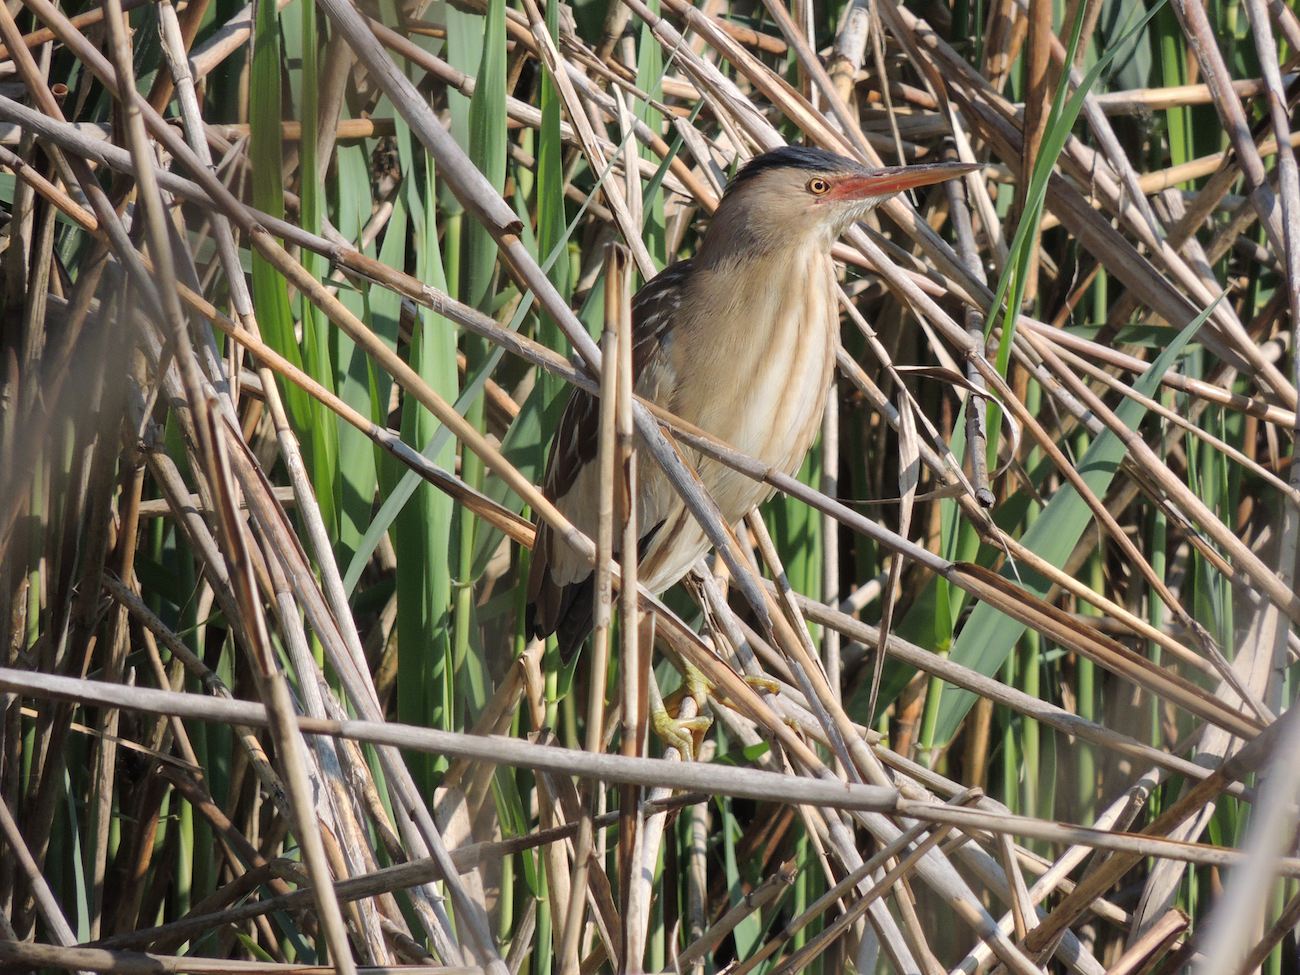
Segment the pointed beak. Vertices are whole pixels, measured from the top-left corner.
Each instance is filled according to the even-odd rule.
[[[837,200],[856,200],[889,195],[913,188],[941,182],[983,168],[980,164],[945,162],[883,168],[858,176],[849,177],[840,181],[832,194]]]

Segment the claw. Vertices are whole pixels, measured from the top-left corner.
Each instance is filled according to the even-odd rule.
[[[774,679],[763,675],[742,675],[743,681],[761,695],[766,694],[779,695],[781,688],[780,683]],[[727,706],[736,708],[732,698],[728,697],[725,692],[713,693],[714,689],[712,685],[708,684],[711,698]]]
[[[656,733],[665,744],[678,750],[684,760],[693,761],[703,742],[703,737],[712,724],[712,718],[706,714],[714,686],[700,670],[687,663],[684,669],[682,685],[665,699],[662,706],[654,709],[651,716],[652,725]],[[694,703],[697,716],[687,717],[674,716],[674,712],[679,712],[683,702],[688,699]]]
[[[703,741],[703,737],[712,724],[712,718],[705,716],[690,718],[673,718],[667,709],[653,711],[651,717],[652,726],[657,736],[669,747],[676,748],[686,761],[693,761]]]

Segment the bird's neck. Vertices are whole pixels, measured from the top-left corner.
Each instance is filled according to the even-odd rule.
[[[813,252],[828,255],[836,237],[832,228],[819,226],[808,229],[774,225],[738,208],[727,207],[725,200],[714,215],[695,258],[696,267],[715,269],[744,264],[755,261],[785,263],[793,257]]]
[[[748,279],[753,276],[778,281],[787,279],[789,275],[806,273],[811,266],[820,267],[829,260],[832,241],[810,240],[768,242],[766,246],[756,247],[733,246],[709,248],[703,246],[694,259],[697,269],[725,275],[735,281]]]

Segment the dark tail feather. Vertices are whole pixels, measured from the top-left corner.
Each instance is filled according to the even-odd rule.
[[[530,637],[543,638],[555,633],[562,659],[567,663],[592,629],[594,612],[594,573],[575,583],[558,584],[550,572],[548,556],[551,542],[549,532],[544,524],[539,527],[527,588],[527,603],[525,611],[525,631]]]
[[[539,587],[539,591],[526,607],[526,632],[537,639],[555,634],[562,661],[567,664],[593,629],[594,617],[594,573],[579,582],[558,587],[547,574]]]
[[[581,581],[565,587],[561,599],[561,614],[555,632],[558,648],[562,661],[567,664],[575,655],[594,628],[594,608],[595,582],[593,573]]]
[[[528,584],[528,601],[525,612],[526,632],[537,639],[555,634],[562,661],[568,663],[594,628],[595,574],[591,573],[580,581],[562,586],[556,584],[547,568],[544,557],[549,541],[544,525],[539,532]],[[644,558],[650,543],[663,525],[661,520],[640,538],[638,544],[640,557]]]

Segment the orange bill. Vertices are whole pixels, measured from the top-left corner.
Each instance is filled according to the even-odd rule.
[[[937,163],[903,166],[878,169],[859,176],[853,176],[840,180],[833,191],[833,196],[842,199],[864,199],[872,197],[889,195],[909,189],[941,182],[983,168],[980,164],[954,162]]]

